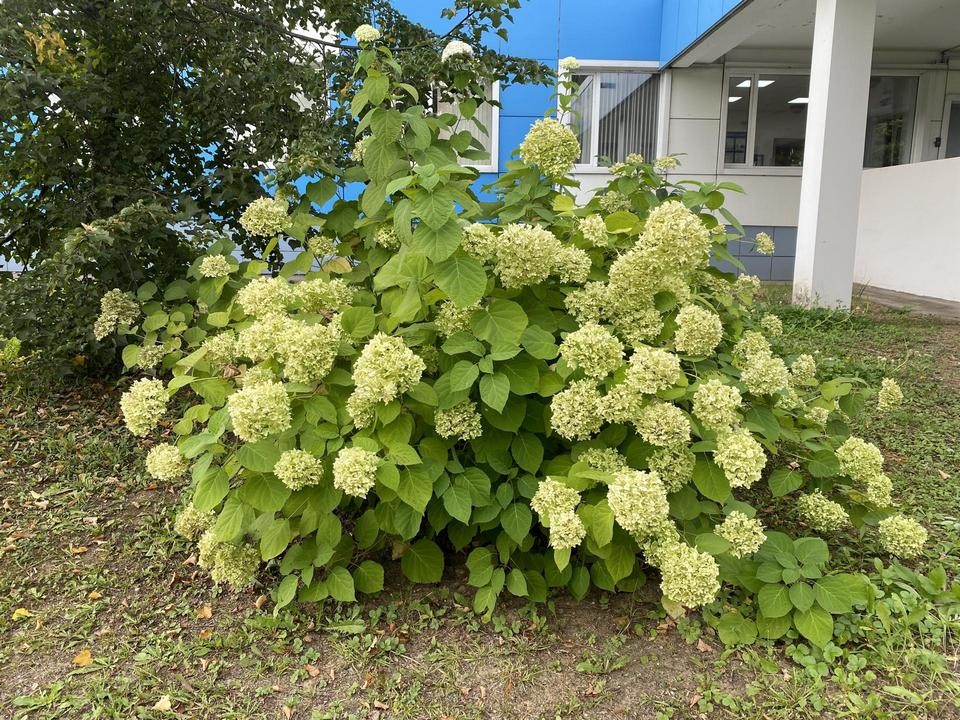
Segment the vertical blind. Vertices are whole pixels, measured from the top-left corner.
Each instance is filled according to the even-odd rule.
[[[598,72],[574,77],[581,85],[581,91],[573,107],[579,116],[574,119],[582,146],[581,163],[595,165],[601,160],[612,162],[623,161],[629,153],[640,153],[646,158],[653,158],[656,153],[659,89],[659,75],[640,72]]]

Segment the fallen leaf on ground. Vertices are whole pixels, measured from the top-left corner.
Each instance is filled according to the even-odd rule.
[[[212,618],[212,608],[208,605],[204,605],[198,609],[196,615],[197,619],[208,619]]]
[[[95,600],[99,599],[103,596],[100,592],[96,591],[91,591],[87,596],[89,600]]]
[[[91,651],[85,648],[78,653],[74,658],[72,663],[80,667],[85,667],[90,665],[93,661]]]
[[[36,616],[35,614],[27,609],[22,607],[19,607],[13,611],[12,616],[13,620],[19,620],[28,618]]]
[[[167,695],[163,695],[155,704],[152,709],[156,711],[167,712],[172,711],[172,703],[170,697]]]

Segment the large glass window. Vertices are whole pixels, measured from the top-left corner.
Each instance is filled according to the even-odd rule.
[[[659,90],[659,76],[648,72],[636,71],[591,71],[582,69],[572,77],[581,86],[573,105],[574,116],[571,120],[581,144],[580,165],[596,166],[622,161],[631,153],[640,153],[649,159],[656,155]]]
[[[802,167],[809,91],[809,74],[746,72],[730,77],[727,86],[727,97],[724,160],[726,166],[759,167]],[[904,164],[910,161],[910,152],[914,129],[918,80],[916,76],[878,76],[871,77],[865,143],[864,167]]]

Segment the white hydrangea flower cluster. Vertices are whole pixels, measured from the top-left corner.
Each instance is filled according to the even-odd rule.
[[[719,568],[715,559],[710,555],[682,542],[671,541],[660,551],[661,591],[664,596],[685,607],[698,607],[711,603],[720,589]]]
[[[278,381],[277,373],[270,367],[266,365],[253,365],[255,366],[245,368],[241,375],[238,378],[238,386],[246,388],[258,384]]]
[[[286,201],[269,197],[263,197],[255,200],[249,204],[242,214],[239,221],[241,226],[248,232],[253,235],[265,237],[271,237],[283,232],[289,222],[288,211],[289,207]]]
[[[238,590],[246,587],[253,583],[261,562],[260,554],[257,548],[247,545],[239,546],[218,541],[213,531],[208,529],[201,537],[198,543],[198,564],[202,567],[210,570],[211,578],[218,584],[225,583]]]
[[[615,474],[628,469],[629,466],[625,458],[615,448],[590,448],[583,451],[576,460],[585,463],[594,470],[611,474]]]
[[[366,44],[375,42],[380,39],[381,35],[379,30],[368,24],[362,24],[356,28],[353,34],[355,39],[362,44]]]
[[[376,481],[376,473],[380,464],[380,459],[375,453],[359,447],[341,448],[333,464],[333,480],[335,488],[352,497],[365,498]]]
[[[680,165],[678,158],[671,156],[665,156],[656,159],[654,163],[654,171],[661,174],[665,174],[671,170],[676,169]]]
[[[618,191],[613,190],[609,190],[599,196],[598,201],[601,209],[608,214],[624,211],[628,211],[632,210],[632,204],[629,197]]]
[[[653,401],[642,408],[633,421],[637,431],[644,440],[652,445],[659,447],[675,447],[689,442],[691,429],[689,418],[679,407],[667,402]]]
[[[441,61],[445,63],[455,59],[468,59],[473,57],[474,53],[473,49],[468,43],[458,40],[451,40],[444,48],[441,54]]]
[[[569,384],[565,389],[554,396],[551,402],[551,426],[561,436],[569,440],[583,440],[598,432],[603,425],[603,398],[600,394],[595,383],[590,380],[578,380]]]
[[[723,383],[720,379],[712,378],[704,382],[701,382],[694,394],[693,403],[693,414],[709,429],[716,431],[724,431],[738,424],[739,420],[738,410],[741,408],[742,398],[738,388]]]
[[[444,337],[448,337],[458,332],[469,330],[471,317],[481,308],[480,303],[475,304],[464,307],[459,307],[452,301],[444,301],[439,306],[434,322],[440,335]]]
[[[212,511],[199,511],[191,502],[181,510],[174,521],[174,531],[182,537],[191,540],[195,540],[212,527],[216,520],[216,513]]]
[[[461,240],[461,247],[467,254],[483,263],[494,258],[496,253],[497,239],[489,224],[476,222],[463,227],[463,234]]]
[[[897,407],[903,402],[904,396],[899,384],[894,380],[890,378],[882,378],[881,387],[878,393],[878,403],[877,407],[880,412],[887,412]]]
[[[374,236],[374,241],[376,245],[388,250],[396,250],[400,248],[401,244],[400,238],[395,229],[392,225],[381,225],[377,230]]]
[[[277,382],[265,382],[244,387],[229,396],[227,402],[227,409],[232,422],[234,433],[245,442],[256,442],[265,438],[285,431],[290,428],[292,422],[290,401],[284,386]]]
[[[760,320],[760,326],[764,333],[769,337],[780,337],[783,332],[783,325],[781,319],[777,316],[769,313],[763,315]]]
[[[176,480],[185,474],[190,464],[189,460],[183,456],[177,447],[168,443],[155,446],[149,451],[146,457],[145,463],[148,474],[157,480],[166,481]]]
[[[580,64],[577,58],[573,56],[567,56],[559,60],[559,66],[560,70],[567,73],[571,73],[579,68]]]
[[[775,245],[773,240],[770,235],[764,232],[760,232],[755,236],[754,243],[754,248],[757,253],[764,255],[773,255],[775,252]]]
[[[617,524],[639,540],[658,536],[670,525],[667,492],[659,476],[655,473],[628,469],[616,475],[614,480],[608,487],[607,499]]]
[[[261,276],[254,279],[246,285],[237,293],[236,301],[247,315],[258,318],[263,318],[273,315],[283,314],[296,298],[295,290],[285,278]]]
[[[588,378],[601,379],[618,369],[623,363],[623,344],[605,328],[595,323],[587,323],[577,330],[570,333],[565,337],[559,348],[562,358],[571,369],[581,369]]]
[[[531,506],[539,515],[542,523],[550,527],[549,545],[557,550],[572,549],[581,543],[586,534],[586,529],[582,521],[577,515],[575,510],[580,501],[580,496],[577,491],[553,479],[541,481],[531,502]]]
[[[599,322],[603,314],[603,310],[607,297],[607,286],[601,282],[592,281],[586,283],[583,287],[569,293],[565,299],[565,305],[576,320],[582,324],[590,322]]]
[[[438,435],[445,438],[457,438],[461,440],[470,440],[481,436],[482,432],[481,418],[477,410],[476,402],[466,400],[448,409],[437,409],[435,416],[435,428]]]
[[[755,295],[760,292],[762,285],[760,279],[754,275],[741,274],[735,282],[733,289],[734,294],[742,301],[746,303],[752,302]]]
[[[716,313],[696,305],[689,304],[683,306],[677,314],[676,320],[678,327],[674,337],[674,344],[679,351],[692,355],[699,356],[708,355],[722,341],[723,329],[721,318]]]
[[[807,406],[804,412],[805,418],[811,423],[820,427],[825,427],[829,419],[831,412],[828,408],[817,405]]]
[[[353,374],[354,390],[347,402],[347,409],[358,428],[366,427],[373,420],[375,407],[378,403],[389,403],[418,384],[425,369],[425,362],[406,345],[401,337],[393,337],[380,333],[367,343],[354,365]]]
[[[141,346],[136,364],[141,368],[146,369],[153,368],[159,364],[167,354],[168,350],[166,345],[156,344]]]
[[[349,305],[354,298],[354,291],[344,280],[337,278],[325,281],[319,278],[310,278],[292,286],[295,301],[303,312],[316,314],[340,310]]]
[[[925,528],[916,521],[901,514],[896,514],[881,520],[878,526],[881,543],[885,550],[891,554],[906,559],[915,557],[921,554],[928,538],[928,534]]]
[[[238,332],[234,346],[234,350],[238,355],[249,359],[255,362],[272,360],[281,354],[285,336],[296,322],[288,316],[277,313],[266,315]]]
[[[166,412],[168,397],[168,392],[160,380],[143,378],[137,381],[121,396],[120,405],[126,427],[134,435],[142,438],[155,428]]]
[[[585,281],[590,271],[591,260],[584,250],[571,246],[564,246],[556,236],[543,227],[515,223],[505,226],[493,245],[495,263],[494,270],[505,288],[516,288],[541,283],[553,274],[563,281],[581,283]]]
[[[681,374],[680,361],[677,356],[665,350],[638,344],[631,356],[623,381],[613,386],[604,398],[604,417],[610,422],[629,422],[638,417],[647,399],[644,395],[652,395],[673,386],[678,380]]]
[[[773,354],[769,342],[761,333],[748,330],[733,348],[734,363],[741,371],[741,379],[749,392],[755,395],[773,395],[787,389],[790,384],[791,376],[783,360]]]
[[[808,354],[801,354],[794,359],[790,366],[790,380],[793,385],[805,387],[813,386],[817,385],[817,366],[815,358]]]
[[[97,340],[102,340],[114,332],[120,327],[130,326],[136,321],[140,314],[140,307],[136,301],[119,289],[115,288],[105,293],[100,302],[100,314],[94,324],[94,334]]]
[[[722,522],[713,529],[716,534],[730,543],[729,553],[733,556],[739,558],[754,554],[762,546],[766,539],[762,523],[755,518],[748,517],[745,513],[738,511],[733,511]]]
[[[326,258],[337,254],[337,245],[334,239],[324,235],[320,235],[309,239],[307,242],[307,249],[311,252],[318,258]]]
[[[739,429],[726,433],[722,433],[718,439],[717,448],[714,454],[714,461],[723,470],[732,488],[749,488],[759,480],[767,461],[763,448],[747,429]]]
[[[657,473],[660,477],[668,492],[676,492],[692,480],[696,459],[695,453],[686,446],[676,446],[658,449],[647,459],[649,469]]]
[[[349,154],[351,160],[358,164],[362,164],[367,146],[374,137],[371,135],[364,135],[354,141],[354,145]]]
[[[311,324],[295,321],[290,322],[290,332],[282,338],[279,349],[284,363],[284,376],[292,382],[310,384],[320,381],[330,372],[335,361],[343,335],[339,316],[335,316],[328,324]]]
[[[797,500],[796,507],[802,518],[813,528],[823,532],[835,531],[849,524],[849,515],[840,504],[825,497],[819,489],[811,493],[801,495]]]
[[[893,504],[892,495],[892,481],[883,472],[883,457],[881,451],[875,445],[852,435],[836,451],[842,472],[863,485],[868,501],[879,507],[889,507]]]
[[[235,269],[226,256],[217,254],[206,256],[202,258],[198,268],[198,271],[201,276],[207,278],[219,278],[229,276]]]
[[[531,127],[519,148],[519,156],[524,163],[537,166],[548,179],[557,180],[565,176],[573,164],[580,156],[581,150],[579,142],[570,127],[553,118],[545,118],[536,121]]]
[[[549,545],[556,550],[567,550],[575,548],[582,542],[586,535],[586,527],[577,514],[573,510],[555,514],[550,520]]]
[[[274,467],[273,472],[289,489],[296,491],[308,486],[319,485],[323,480],[324,474],[322,462],[310,453],[301,449],[293,449],[283,452]]]
[[[601,215],[592,214],[578,220],[577,228],[587,242],[594,247],[605,247],[608,243],[608,236],[605,222]]]

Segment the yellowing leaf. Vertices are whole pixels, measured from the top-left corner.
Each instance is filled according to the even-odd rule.
[[[73,660],[73,664],[74,664],[80,667],[85,667],[90,665],[93,661],[92,655],[90,650],[85,648],[76,655]]]
[[[88,552],[88,547],[84,546],[72,546],[72,544],[69,548],[70,553],[75,555],[79,555]]]
[[[88,599],[93,600],[101,599],[102,595],[100,592],[96,591],[92,591],[87,595]]]
[[[168,712],[172,710],[172,703],[170,697],[167,695],[163,695],[155,704],[153,707],[153,710],[163,712]]]
[[[196,615],[197,619],[210,619],[212,616],[212,608],[208,605],[204,605],[198,609]]]
[[[21,607],[14,610],[11,617],[15,620],[20,620],[36,616],[35,614],[27,609],[22,607]]]

